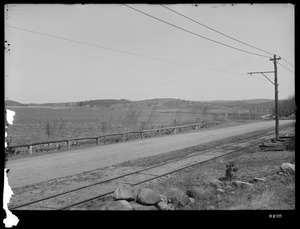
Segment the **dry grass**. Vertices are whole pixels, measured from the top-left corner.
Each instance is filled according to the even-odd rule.
[[[259,210],[270,209],[274,210],[283,209],[295,209],[295,175],[277,175],[280,165],[285,162],[294,162],[295,158],[295,151],[289,151],[262,152],[256,149],[254,149],[234,158],[224,158],[221,160],[211,161],[199,166],[190,168],[179,172],[168,178],[165,178],[147,185],[162,192],[170,187],[176,187],[186,191],[192,187],[198,187],[213,195],[204,195],[203,198],[196,200],[196,203],[191,206],[191,210],[204,210],[212,206],[217,210]],[[252,187],[247,187],[241,188],[233,187],[229,189],[224,188],[225,193],[218,193],[210,183],[211,179],[217,179],[225,175],[225,169],[227,162],[234,160],[239,169],[236,174],[236,179],[247,182],[252,181],[254,177],[265,178],[265,182],[254,182]],[[229,186],[231,184],[227,182]]]
[[[274,191],[267,190],[260,194],[253,196],[250,200],[242,198],[237,200],[237,204],[229,208],[229,210],[246,210],[244,209],[250,210],[254,210],[269,209],[270,207],[269,205],[272,201],[272,199],[276,198],[274,192]]]

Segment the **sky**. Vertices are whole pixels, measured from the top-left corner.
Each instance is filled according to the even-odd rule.
[[[202,4],[175,4],[165,5],[168,9],[160,5],[138,4],[86,4],[82,5],[54,4],[7,4],[5,8],[5,99],[13,100],[23,103],[72,102],[99,99],[128,99],[132,101],[159,98],[171,98],[197,101],[259,99],[274,99],[275,86],[261,74],[246,74],[252,72],[274,71],[274,62],[269,60],[275,54],[281,57],[277,64],[279,89],[279,100],[295,94],[294,73],[295,43],[294,4]],[[274,82],[274,73],[266,73],[265,76]]]

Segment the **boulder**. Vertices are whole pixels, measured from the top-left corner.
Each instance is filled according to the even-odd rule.
[[[281,168],[280,166],[280,170],[284,173],[294,174],[295,172],[295,164],[289,163],[282,163]]]
[[[211,185],[217,189],[218,188],[223,188],[223,184],[224,186],[223,182],[217,179],[214,179],[210,181],[210,185]]]
[[[133,202],[129,202],[129,203],[134,211],[142,211],[144,210],[148,211],[155,210],[159,210],[153,205],[142,205],[136,202],[132,201]]]
[[[125,200],[116,200],[118,201],[114,201],[110,202],[102,207],[101,210],[122,210],[120,211],[129,210],[133,210],[132,206]]]
[[[189,197],[191,197],[195,199],[201,200],[202,199],[209,199],[213,197],[213,195],[210,191],[205,189],[201,187],[195,186],[190,187],[186,192],[186,195]]]
[[[160,196],[160,200],[166,203],[168,203],[168,202],[167,198],[163,195],[161,194]]]
[[[130,185],[124,184],[120,184],[116,189],[113,194],[113,198],[116,200],[135,200],[136,196],[135,197],[134,191]]]
[[[163,193],[163,195],[167,198],[168,202],[172,203],[179,206],[185,206],[189,204],[190,200],[188,196],[181,190],[177,188],[172,188]]]
[[[161,199],[160,193],[158,191],[147,188],[141,188],[138,194],[137,198],[137,202],[142,204],[149,205],[153,205],[159,202]]]
[[[235,180],[237,181],[233,181],[232,184],[233,185],[238,188],[250,187],[254,186],[250,183],[241,181]]]
[[[175,210],[176,208],[176,206],[172,203],[168,203],[168,206],[169,210]]]
[[[194,204],[195,203],[195,199],[191,197],[189,198],[190,200],[190,204]]]
[[[159,210],[169,210],[169,207],[167,203],[163,201],[161,201],[157,203],[156,206]]]
[[[219,193],[224,193],[226,191],[224,189],[220,188],[219,188],[215,190]]]
[[[262,178],[254,177],[252,181],[253,182],[265,182],[265,178]]]
[[[206,210],[215,210],[215,207],[213,206],[209,206],[204,209]]]

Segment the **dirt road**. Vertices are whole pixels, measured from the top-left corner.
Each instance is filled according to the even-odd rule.
[[[154,138],[144,139],[142,140],[109,145],[85,149],[81,149],[58,153],[41,156],[10,161],[7,162],[6,167],[10,169],[9,178],[9,185],[13,188],[20,187],[47,180],[81,173],[127,161],[160,154],[193,146],[225,138],[274,127],[274,121],[260,122],[210,130],[200,131]],[[296,122],[290,120],[281,120],[280,125]]]

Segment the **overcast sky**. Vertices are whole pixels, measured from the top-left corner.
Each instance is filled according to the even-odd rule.
[[[274,86],[261,74],[249,76],[247,72],[264,71],[274,71],[274,63],[269,60],[273,53],[284,58],[278,63],[279,100],[294,94],[294,6],[289,4],[235,4],[201,4],[197,6],[190,4],[165,5],[171,9],[217,31],[232,37],[262,50],[255,49],[228,38],[177,14],[159,5],[135,4],[128,5],[157,18],[153,18],[120,4],[105,5],[101,4],[71,5],[15,4],[5,6],[5,39],[9,45],[5,57],[5,99],[15,100],[22,103],[71,102],[98,99],[120,99],[139,100],[157,98],[176,98],[197,101],[255,99],[259,98],[274,99]],[[265,75],[274,81],[274,73]],[[165,23],[159,20],[166,21],[174,26]]]

